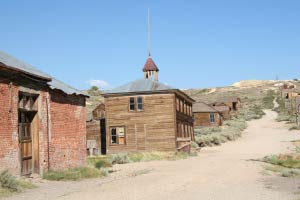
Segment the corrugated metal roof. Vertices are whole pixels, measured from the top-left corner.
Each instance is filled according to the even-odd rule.
[[[193,112],[210,112],[214,113],[219,112],[211,106],[203,102],[197,102],[195,103],[194,103],[192,108]]]
[[[70,94],[83,95],[88,96],[88,95],[64,83],[45,73],[26,63],[17,59],[10,55],[4,52],[0,51],[0,62],[4,64],[8,67],[12,69],[18,70],[31,75],[43,78],[49,79],[52,81],[48,81],[47,84],[49,85],[51,89],[57,89],[62,91],[67,94],[72,95]]]
[[[170,90],[174,89],[174,88],[164,84],[152,79],[140,79],[126,84],[122,86],[116,88],[106,92],[103,94],[125,93],[138,92],[149,92],[166,90]]]

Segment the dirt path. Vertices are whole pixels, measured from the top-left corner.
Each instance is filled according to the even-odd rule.
[[[234,142],[230,142],[217,147],[206,148],[202,149],[198,157],[194,157],[189,159],[176,161],[158,161],[142,163],[137,163],[114,166],[119,171],[103,179],[97,179],[78,182],[49,182],[40,184],[38,188],[11,198],[9,199],[39,199],[44,200],[48,199],[79,200],[89,199],[132,200],[141,199],[145,200],[190,199],[220,199],[225,200],[230,199],[281,200],[289,199],[293,200],[296,196],[289,190],[285,188],[281,188],[273,184],[281,178],[263,174],[264,171],[261,163],[248,160],[253,159],[258,159],[271,154],[283,153],[289,151],[290,143],[291,140],[300,139],[300,134],[296,131],[289,131],[284,129],[282,124],[274,121],[276,117],[276,113],[271,111],[265,111],[266,115],[260,120],[251,121],[242,138]],[[300,182],[295,181],[295,187],[300,187]]]

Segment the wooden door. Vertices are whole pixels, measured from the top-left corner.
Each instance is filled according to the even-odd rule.
[[[32,139],[31,122],[32,118],[30,113],[29,112],[19,111],[19,134],[21,153],[21,175],[27,175],[32,173]]]

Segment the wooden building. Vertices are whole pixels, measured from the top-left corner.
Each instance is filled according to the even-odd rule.
[[[194,127],[198,127],[215,126],[221,126],[222,124],[222,117],[218,110],[217,110],[213,107],[203,102],[197,102],[193,104],[193,108],[192,108],[194,119]]]
[[[192,112],[192,105],[194,100],[181,91],[161,83],[157,80],[159,71],[152,58],[149,56],[144,67],[144,79],[134,81],[107,92],[103,94],[105,100],[105,104],[107,151],[110,154],[123,152],[144,151],[189,151],[191,141],[194,139]]]
[[[230,120],[231,118],[231,108],[225,104],[224,103],[220,103],[218,104],[212,104],[211,106],[219,112],[222,117],[222,120]]]
[[[300,89],[298,88],[294,88],[292,89],[283,89],[281,92],[285,101],[285,106],[290,114],[292,114],[299,113],[300,95]]]
[[[221,103],[222,104],[224,104],[230,107],[230,111],[238,111],[240,109],[241,105],[241,101],[239,97],[233,96],[225,96],[220,98],[216,101],[217,102],[212,105],[215,106]]]
[[[105,137],[105,104],[101,102],[89,115],[88,113],[88,117],[86,125],[87,129],[86,133],[87,135],[87,149],[90,155],[90,153],[88,143],[89,145],[89,141],[92,141],[95,145],[93,149],[93,155],[105,154],[106,144],[107,143],[102,143],[106,141],[106,139],[104,138],[101,139],[101,135],[102,137],[104,136]],[[103,134],[100,133],[102,132]]]
[[[15,174],[28,175],[33,173],[38,174],[42,174],[46,171],[53,170],[67,169],[71,167],[78,167],[84,165],[86,160],[86,130],[85,126],[86,116],[86,111],[85,107],[86,95],[27,64],[3,52],[0,52],[0,158],[0,170],[8,169]]]
[[[98,105],[92,112],[93,119],[97,120],[104,119],[105,117],[105,105],[106,104],[102,103]]]

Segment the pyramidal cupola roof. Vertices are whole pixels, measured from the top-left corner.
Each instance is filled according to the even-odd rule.
[[[152,71],[156,71],[158,72],[159,70],[152,58],[153,57],[149,56],[148,59],[147,59],[143,69],[143,72]]]

